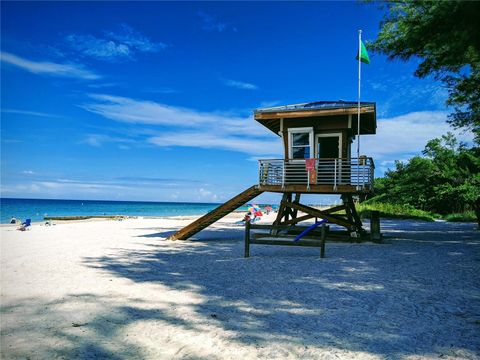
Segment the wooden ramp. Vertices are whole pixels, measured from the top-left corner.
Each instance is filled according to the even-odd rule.
[[[258,185],[254,185],[231,199],[205,215],[178,231],[167,239],[170,240],[185,240],[217,221],[251,200],[263,192],[262,190],[259,190]]]

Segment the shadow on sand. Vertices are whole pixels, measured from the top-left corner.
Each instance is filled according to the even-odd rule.
[[[356,351],[383,358],[398,359],[411,355],[436,357],[445,356],[476,358],[480,346],[479,263],[480,239],[472,224],[448,224],[399,221],[384,221],[383,229],[389,239],[386,244],[327,244],[327,259],[319,259],[317,249],[282,247],[252,246],[250,259],[243,259],[243,228],[209,229],[202,232],[193,241],[171,243],[161,240],[173,232],[151,229],[154,233],[143,236],[149,240],[148,248],[143,250],[117,249],[116,255],[85,258],[83,264],[115,277],[127,279],[137,284],[159,284],[173,290],[194,292],[202,300],[187,304],[195,316],[190,319],[176,316],[174,311],[166,311],[162,308],[145,309],[141,299],[100,298],[90,294],[68,297],[57,303],[46,303],[39,299],[27,299],[14,306],[25,309],[25,317],[56,317],[60,320],[75,315],[60,311],[66,303],[75,303],[74,309],[91,306],[99,310],[100,316],[78,320],[79,326],[72,325],[72,320],[64,320],[65,326],[52,332],[41,327],[51,338],[46,343],[50,344],[46,352],[70,358],[127,358],[148,356],[143,349],[129,342],[124,333],[127,326],[143,320],[157,321],[181,331],[190,330],[202,331],[198,319],[211,323],[232,335],[229,341],[256,349],[256,356],[267,358],[284,358],[288,356],[310,358],[325,356],[332,349],[347,357]],[[2,338],[7,342],[8,334],[19,330],[12,327],[3,330]],[[149,238],[158,238],[159,242],[153,244]],[[25,338],[35,334],[26,330]],[[8,353],[15,357],[16,353],[12,350]],[[4,313],[13,309],[3,308]]]

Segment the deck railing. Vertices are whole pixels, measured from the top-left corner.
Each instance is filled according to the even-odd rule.
[[[374,163],[372,158],[365,157],[345,159],[340,158],[324,159],[315,158],[315,170],[316,176],[309,176],[306,167],[305,160],[295,159],[296,160],[272,159],[259,160],[259,185],[297,185],[299,184],[308,186],[313,185],[332,185],[335,190],[338,185],[348,185],[360,188],[372,187],[374,176]]]

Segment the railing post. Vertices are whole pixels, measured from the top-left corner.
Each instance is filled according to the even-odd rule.
[[[286,160],[283,161],[282,182],[282,190],[285,186],[285,178],[286,168],[285,170],[286,166]]]
[[[373,188],[374,182],[374,168],[373,161],[374,160],[370,159],[370,187]]]
[[[360,172],[359,165],[359,160],[357,157],[357,161],[356,168],[357,166],[356,177],[356,189],[359,190],[359,170]]]
[[[250,220],[247,220],[245,223],[245,243],[244,256],[245,258],[249,257],[250,239]]]
[[[334,162],[334,186],[333,188],[336,192],[337,188],[337,160],[335,157]]]
[[[342,183],[342,160],[340,157],[337,162],[338,174],[338,179],[337,183],[341,185]]]
[[[262,163],[259,159],[259,168],[258,172],[259,178],[259,184],[262,185],[263,185],[263,180],[262,182],[263,176],[263,170],[262,172],[263,168]]]
[[[310,190],[310,171],[306,169],[307,177],[307,190]]]
[[[365,188],[365,171],[367,164],[366,160],[367,160],[366,158],[362,160],[362,188]]]

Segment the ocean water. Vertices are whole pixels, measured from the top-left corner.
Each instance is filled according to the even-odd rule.
[[[169,202],[149,202],[115,201],[74,200],[22,199],[1,198],[0,203],[1,223],[9,223],[12,216],[23,221],[29,217],[33,221],[43,221],[44,216],[75,216],[98,215],[116,215],[139,216],[177,216],[200,215],[207,213],[219,205],[214,203],[191,203]],[[239,210],[246,210],[245,206]]]

